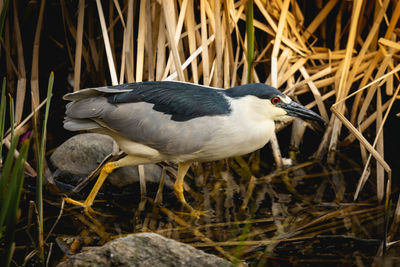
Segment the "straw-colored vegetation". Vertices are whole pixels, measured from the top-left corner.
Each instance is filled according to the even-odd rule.
[[[198,192],[187,185],[186,190],[202,208],[216,210],[217,222],[205,217],[195,229],[192,221],[178,215],[168,207],[159,207],[162,196],[146,199],[149,210],[143,210],[146,205],[139,205],[135,215],[142,214],[144,219],[135,222],[134,231],[154,231],[212,251],[230,260],[258,259],[261,265],[280,242],[309,240],[320,234],[339,233],[346,229],[355,236],[367,232],[371,222],[380,218],[385,237],[377,255],[383,254],[399,237],[396,233],[400,217],[400,203],[398,199],[398,186],[392,187],[392,169],[385,159],[384,142],[384,126],[389,123],[388,118],[399,92],[399,36],[400,1],[332,0],[298,1],[281,0],[215,1],[171,0],[47,1],[38,1],[36,28],[31,51],[24,50],[23,42],[24,30],[20,26],[22,1],[15,1],[8,7],[1,47],[2,75],[7,75],[9,90],[15,99],[15,131],[27,131],[32,114],[26,117],[24,106],[31,104],[33,111],[38,111],[45,103],[39,81],[40,73],[41,56],[51,56],[49,51],[44,55],[40,48],[46,5],[56,5],[64,27],[64,39],[52,39],[65,53],[73,70],[73,90],[78,90],[88,85],[118,84],[154,80],[176,80],[227,88],[253,81],[271,84],[306,106],[315,110],[329,123],[320,135],[315,151],[307,151],[306,130],[312,126],[300,121],[285,122],[278,125],[278,133],[271,141],[271,150],[277,170],[266,176],[262,169],[271,169],[271,162],[264,162],[258,151],[248,157],[241,157],[207,166],[200,165],[192,170],[196,177],[202,177],[204,192]],[[334,170],[330,167],[339,159],[338,149],[355,146],[363,169],[359,175],[350,177],[358,180],[350,193],[342,176],[347,170]],[[330,204],[323,201],[323,194],[327,183],[322,181],[311,199],[297,188],[296,183],[338,174],[342,182],[334,191],[334,200]],[[271,198],[281,198],[287,195],[276,194],[271,184],[277,183],[278,178],[295,198],[300,199],[298,206],[288,208],[277,201],[267,213],[261,204],[268,194]],[[306,175],[306,171],[317,165],[311,162],[285,167],[282,159],[290,156],[293,162],[300,148],[324,165],[324,174]],[[83,215],[69,211],[91,229],[83,229],[80,236],[92,231],[104,241],[114,237],[112,231],[88,221]],[[368,181],[376,185],[376,199],[370,191],[365,193],[372,201],[355,204]],[[289,153],[280,150],[288,145],[280,143],[279,132],[292,124]],[[27,171],[34,175],[43,171],[34,170],[27,162]],[[158,211],[170,220],[156,220]],[[9,147],[10,143],[6,136],[2,142]],[[318,208],[310,204],[321,200]],[[6,1],[0,1],[0,11]],[[26,65],[29,61],[32,65],[28,71]],[[240,200],[235,199],[235,193],[241,196]],[[345,192],[352,195],[352,199],[345,196]],[[240,182],[234,179],[241,175]]]

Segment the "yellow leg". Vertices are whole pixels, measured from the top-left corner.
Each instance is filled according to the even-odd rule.
[[[206,212],[202,211],[198,211],[192,208],[186,201],[184,196],[183,189],[184,178],[191,164],[191,162],[185,162],[179,164],[177,174],[176,181],[174,185],[174,192],[178,200],[190,211],[190,215],[194,217],[198,218],[202,215],[205,215]]]
[[[102,169],[98,178],[94,186],[88,196],[84,202],[77,201],[70,198],[65,198],[65,201],[71,204],[81,206],[83,207],[86,214],[89,214],[89,212],[93,212],[91,206],[97,194],[105,180],[114,169],[121,167],[134,165],[145,164],[153,162],[149,159],[129,155],[119,160],[114,162],[106,163]]]
[[[96,182],[88,196],[84,202],[77,201],[70,198],[65,198],[65,201],[71,204],[76,205],[82,206],[84,209],[85,213],[92,211],[91,206],[97,194],[105,180],[111,172],[115,169],[119,167],[117,163],[118,162],[109,162],[104,165]]]

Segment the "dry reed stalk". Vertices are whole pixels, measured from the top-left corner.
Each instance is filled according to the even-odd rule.
[[[326,18],[334,7],[337,4],[338,0],[330,0],[329,2],[324,5],[324,7],[309,25],[305,30],[303,36],[304,39],[307,40],[310,38],[315,31]]]
[[[388,116],[392,106],[400,90],[400,86],[398,86],[394,95],[391,99],[386,112],[383,119],[382,118],[383,106],[379,106],[376,112],[377,119],[375,120],[381,122],[376,124],[377,132],[376,137],[371,147],[375,147],[379,141],[382,142],[379,153],[383,159],[383,140],[380,141],[381,136],[383,130],[383,126]],[[367,173],[372,154],[372,152],[368,157],[368,159],[365,165],[362,175],[358,184],[354,198],[356,199],[361,189],[365,183],[368,177]],[[380,184],[378,189],[382,192],[377,191],[378,195],[378,200],[382,202],[383,196],[383,186],[384,174],[379,174],[381,175],[376,178],[381,180],[376,182]],[[380,164],[380,166],[384,168],[388,173],[389,179],[391,176],[391,169],[390,173],[384,165]],[[377,118],[380,116],[381,118]]]
[[[322,97],[318,89],[312,81],[308,81],[307,84],[308,84],[311,91],[314,96],[316,102],[320,113],[322,117],[326,120],[328,120],[328,114],[325,108],[325,106],[323,102]],[[301,66],[300,71],[301,73],[305,79],[306,80],[310,78],[310,77],[305,68]]]
[[[226,32],[225,38],[224,61],[224,88],[229,88],[230,83],[231,79],[234,59],[233,50],[232,38],[231,35],[234,27],[232,25],[231,21],[229,20],[230,16],[229,10],[230,10],[233,4],[233,0],[229,0],[231,1],[225,1],[224,4],[224,15],[223,26],[224,32]]]
[[[81,62],[82,54],[82,42],[83,36],[84,16],[85,4],[85,0],[79,0],[78,9],[77,33],[76,43],[74,67],[74,86],[73,90],[78,91],[80,87]]]
[[[154,69],[153,40],[153,29],[151,21],[151,17],[150,16],[150,21],[146,23],[147,27],[146,42],[145,50],[147,53],[148,76],[147,80],[152,81],[154,81]],[[149,14],[147,15],[152,14],[151,9],[151,1],[147,0],[146,9],[146,13]]]
[[[121,60],[120,77],[120,83],[122,84],[124,81],[124,76],[126,82],[130,83],[134,82],[134,76],[133,66],[131,58],[133,58],[131,49],[131,45],[133,22],[133,0],[129,0],[128,5],[127,14],[127,18],[126,27],[124,27],[123,43],[122,50]]]
[[[68,29],[72,37],[72,38],[76,40],[76,34],[77,36],[76,30],[71,20],[64,0],[61,0],[60,2],[63,20],[64,28],[65,35],[67,35],[66,29]],[[90,62],[91,62],[90,58],[89,53],[84,46],[83,44],[82,47],[82,55],[86,63],[87,72],[90,73],[92,72],[91,66]],[[66,42],[68,56],[71,62],[71,65],[74,65],[74,58],[72,55],[72,50],[70,45],[69,42]],[[90,29],[91,24],[89,22],[89,34],[91,27]],[[93,16],[88,16],[90,21],[91,17]],[[68,39],[66,36],[66,40]],[[90,8],[89,11],[90,13]],[[94,60],[94,55],[93,58]]]
[[[146,12],[147,0],[142,0],[140,1],[139,22],[138,32],[137,45],[136,67],[136,82],[140,82],[143,81],[144,63],[144,48],[147,29],[147,24],[151,22],[147,22],[146,16]]]
[[[300,66],[296,66],[297,62],[295,64],[291,65],[290,58],[292,57],[292,53],[289,48],[284,48],[278,60],[279,71],[277,77],[278,77],[278,81],[277,88],[281,87],[292,75],[299,67]],[[305,59],[303,60],[298,60],[301,62],[300,65],[304,64],[307,60]],[[267,78],[267,82],[268,84],[271,77],[271,76]],[[284,76],[286,75],[287,77]]]
[[[69,29],[68,21],[70,20],[66,19],[69,17],[68,14],[65,2],[64,0],[60,0],[61,12],[63,21],[63,25],[65,38],[66,42],[65,40],[67,50],[67,54],[71,64],[73,64],[73,59],[71,50],[70,45],[68,41],[67,34],[67,28]]]
[[[376,105],[377,109],[376,132],[376,147],[378,153],[384,158],[383,128],[384,122],[382,118],[382,99],[381,90],[382,89],[378,88],[377,93]],[[385,171],[381,165],[377,164],[376,176],[377,182],[377,198],[380,203],[383,201],[384,195],[384,181]]]
[[[301,68],[302,68],[307,61],[309,59],[305,58],[301,58],[294,63],[296,64],[291,65],[289,69],[284,71],[282,68],[283,67],[282,64],[277,64],[281,66],[281,72],[276,76],[280,78],[279,79],[276,85],[277,88],[279,88],[292,76]]]
[[[119,21],[120,17],[118,16],[112,22],[111,21],[108,29],[109,33],[110,44],[112,51],[115,51],[115,24]],[[115,4],[111,1],[108,2],[109,13],[108,11],[108,17],[110,18],[110,22],[114,15],[114,6]],[[113,58],[114,62],[116,61],[115,54],[113,54]]]
[[[263,2],[262,4],[260,0],[254,0],[255,3],[267,21],[272,29],[274,33],[276,33],[278,28],[275,22],[268,12],[265,8],[265,4]],[[271,33],[272,35],[272,32]]]
[[[31,92],[32,110],[35,110],[37,106],[38,106],[40,101],[39,92],[39,54],[40,38],[42,27],[43,21],[44,11],[46,0],[42,0],[40,6],[39,15],[36,27],[34,42],[33,47],[32,57],[31,76],[30,82],[31,84]]]
[[[124,28],[125,28],[125,24],[122,13],[118,0],[113,0],[113,2],[117,10],[119,17]]]
[[[181,65],[182,70],[184,70],[200,55],[203,49],[203,46],[200,46],[199,48],[195,50],[193,54],[189,56],[187,60]],[[164,79],[165,80],[175,80],[177,77],[177,72],[174,72],[169,76]],[[207,45],[210,45],[215,39],[214,35],[211,35],[209,39],[207,41]]]
[[[165,24],[164,15],[160,14],[159,28],[158,35],[157,47],[157,51],[156,76],[156,80],[162,80],[165,67],[165,59],[166,55],[165,50],[165,44],[166,40],[165,31]],[[163,13],[163,10],[160,10],[160,13]]]
[[[196,24],[195,22],[194,7],[193,0],[189,0],[191,1],[188,1],[188,5],[186,14],[185,19],[186,31],[187,29],[188,37],[189,53],[192,55],[196,49],[197,45],[196,44],[196,33],[194,28]],[[197,58],[195,57],[192,62],[191,65],[192,75],[193,79],[193,83],[198,84],[199,80],[198,69]]]
[[[396,50],[400,50],[400,44],[396,42],[383,38],[380,38],[378,42],[379,42],[379,44],[389,47],[390,47]]]
[[[26,161],[25,164],[25,171],[27,172],[34,177],[38,176],[37,175],[37,173],[34,168],[32,168],[30,164]],[[3,139],[3,144],[9,149],[11,145],[11,141],[10,143],[9,139]],[[15,150],[14,153],[14,157],[17,158],[20,154],[18,150]]]
[[[16,44],[17,49],[18,67],[17,78],[18,76],[17,87],[16,97],[15,110],[15,122],[18,123],[21,121],[25,99],[26,91],[26,71],[25,67],[23,47],[22,43],[21,32],[19,24],[17,5],[17,2],[14,2],[13,5],[14,29]]]
[[[342,2],[341,2],[337,16],[337,18],[335,28],[334,46],[334,50],[339,50],[340,48],[340,42],[342,35],[342,20],[344,5],[346,3]]]
[[[229,222],[218,222],[201,225],[199,225],[196,227],[199,231],[205,228],[229,227],[233,227],[237,225],[253,224],[262,223],[271,223],[273,222],[273,218],[269,217],[267,218],[255,219],[237,220]],[[161,234],[165,236],[168,232],[179,232],[183,233],[190,232],[192,226],[178,226],[174,227],[171,227],[160,229],[154,232]]]
[[[226,258],[232,261],[234,260],[234,257],[227,252],[222,248],[220,246],[214,245],[212,244],[216,243],[210,239],[198,230],[196,228],[192,228],[192,231],[194,235],[198,237],[204,242],[209,244]],[[163,207],[160,207],[160,210],[175,222],[184,227],[189,227],[190,225],[185,221],[167,209]],[[150,202],[154,202],[151,199]]]
[[[100,0],[96,0],[96,3],[98,11],[99,18],[101,26],[106,53],[107,57],[108,65],[112,83],[112,85],[117,85],[118,81],[113,58],[113,53],[112,53],[106,25],[103,9]]]
[[[271,85],[275,87],[277,87],[278,83],[278,79],[277,75],[278,73],[277,58],[279,52],[279,48],[280,46],[284,28],[287,15],[290,1],[289,0],[285,0],[283,4],[282,12],[279,21],[277,31],[275,38],[274,46],[273,47],[271,57]]]
[[[400,15],[400,3],[399,1],[396,5],[395,9],[393,12],[389,25],[384,37],[386,39],[390,38],[397,23],[399,19]],[[362,87],[367,83],[369,79],[371,74],[376,67],[378,63],[382,58],[382,53],[381,49],[378,50],[378,54],[379,55],[375,56],[368,69],[365,73],[365,75],[361,83],[360,82],[360,87]],[[350,121],[354,124],[356,119],[357,112],[356,111],[360,101],[362,95],[358,94],[356,97],[352,108],[351,117]],[[360,115],[359,117],[358,121],[360,121]]]
[[[362,104],[360,108],[360,109],[357,120],[359,125],[363,120],[367,113],[367,110],[374,96],[378,86],[377,82],[371,86],[371,87],[368,91]],[[383,60],[380,65],[377,73],[375,77],[377,78],[382,77],[382,76],[385,72],[391,58],[391,56],[386,56]]]
[[[223,37],[223,33],[222,29],[221,20],[221,15],[220,8],[221,4],[220,0],[215,0],[214,3],[214,9],[215,31],[215,35],[216,57],[216,64],[215,73],[216,73],[213,85],[216,87],[221,88],[223,84],[223,41],[224,43]]]
[[[180,58],[184,58],[185,57],[180,39],[184,36],[181,34],[183,26],[184,19],[186,12],[187,5],[188,1],[187,0],[182,3],[180,13],[179,11],[178,21],[176,25],[175,30],[174,38],[178,53]],[[168,58],[167,65],[164,71],[164,76],[162,77],[166,77],[171,71],[171,68],[173,72],[175,70],[174,66],[176,65],[172,65],[173,56],[174,55],[170,53]],[[186,76],[186,72],[183,71],[185,69],[182,65],[182,71],[185,80],[187,79]],[[164,79],[166,79],[171,78],[171,74],[169,77]],[[175,73],[177,73],[176,70]]]
[[[203,84],[207,86],[210,85],[210,73],[209,62],[208,47],[206,43],[207,41],[207,25],[205,9],[205,1],[207,0],[200,0],[200,10],[201,30],[201,40],[203,48],[202,53],[202,63],[203,69],[202,67],[203,75]]]
[[[384,14],[385,14],[387,7],[390,1],[389,0],[385,0],[385,1],[381,7],[381,9],[378,16],[374,22],[374,23],[365,41],[364,42],[362,47],[354,63],[347,82],[347,88],[351,88],[350,87],[353,82],[356,75],[358,69],[366,54],[374,36],[375,36],[380,25]]]
[[[162,3],[167,31],[168,44],[172,52],[174,64],[175,64],[175,68],[178,74],[178,79],[181,81],[185,81],[185,79],[181,66],[181,60],[179,55],[178,48],[175,41],[175,31],[176,31],[174,6],[172,0],[167,0],[162,2]],[[171,18],[170,16],[172,16],[172,20]]]
[[[225,88],[229,88],[230,86],[231,77],[230,70],[230,65],[231,67],[229,56],[229,50],[228,46],[225,50],[224,48],[224,72],[223,78],[224,77],[223,87]]]
[[[293,94],[297,88],[298,92],[299,91],[298,87],[299,88],[303,87],[304,85],[310,83],[308,82],[313,82],[317,88],[325,87],[326,86],[330,83],[321,85],[320,82],[317,87],[317,84],[314,82],[319,82],[323,81],[318,79],[320,79],[325,76],[326,76],[331,73],[333,69],[332,70],[331,66],[328,66],[327,68],[320,70],[314,74],[303,80],[294,84],[287,88],[284,92],[286,94]]]
[[[271,85],[277,88],[278,82],[278,63],[277,58],[282,37],[286,19],[288,12],[290,0],[285,0],[283,4],[282,11],[279,21],[275,38],[274,46],[273,47],[271,57]],[[277,139],[276,134],[273,134],[270,140],[272,150],[275,161],[279,168],[282,164],[282,157]]]
[[[362,0],[355,1],[353,8],[351,23],[348,39],[346,47],[346,54],[343,63],[342,71],[340,74],[340,78],[337,90],[337,100],[341,100],[345,96],[346,96],[350,88],[345,88],[346,82],[348,76],[351,60],[352,54],[354,47],[356,36],[356,32],[361,8]],[[333,123],[331,138],[329,146],[329,151],[333,153],[336,149],[338,136],[341,130],[341,124],[339,119],[335,119]],[[338,112],[343,113],[345,109],[345,104],[338,105]],[[330,161],[332,162],[335,160],[332,158],[333,154],[331,153],[330,157]]]
[[[244,198],[240,207],[240,210],[244,211],[248,208],[248,204],[251,197],[252,197],[254,188],[256,183],[256,178],[253,176],[251,176],[247,190]]]
[[[360,124],[358,125],[358,129],[361,133],[367,129],[370,125],[376,121],[377,116],[377,112],[376,111],[373,113]],[[349,135],[343,139],[343,143],[344,145],[348,145],[356,140],[356,138],[353,134],[349,133]],[[389,100],[384,104],[382,106],[382,111],[384,111],[388,108],[390,100]]]
[[[275,225],[261,229],[258,229],[253,232],[248,234],[250,238],[244,241],[235,240],[231,240],[219,242],[215,242],[211,244],[196,242],[198,243],[191,243],[192,246],[197,247],[208,247],[212,245],[216,245],[226,247],[243,245],[244,246],[255,246],[275,244],[278,242],[294,242],[310,238],[314,239],[316,235],[318,235],[342,229],[345,227],[344,223],[336,219],[336,217],[359,215],[362,221],[367,221],[371,219],[371,212],[376,218],[376,208],[371,208],[353,211],[355,207],[347,207],[334,211],[327,214],[329,216],[322,216],[316,220],[308,223],[307,225],[303,226],[301,230],[295,230],[291,232],[285,232],[273,238],[260,239],[260,235],[277,230]],[[258,239],[251,240],[253,236]],[[250,221],[248,223],[254,223],[256,222]],[[285,225],[285,227],[289,227],[289,225]],[[326,221],[331,220],[330,223]]]

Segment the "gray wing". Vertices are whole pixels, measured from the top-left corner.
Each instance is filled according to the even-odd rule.
[[[76,101],[87,98],[94,97],[106,94],[107,93],[118,93],[127,92],[131,91],[131,89],[127,89],[108,87],[96,87],[94,88],[88,88],[84,89],[71,93],[69,93],[63,96],[64,101],[65,100]]]
[[[98,96],[105,96],[110,104],[114,104],[146,102],[153,105],[154,110],[167,114],[172,115],[171,119],[177,121],[187,121],[196,118],[206,116],[214,116],[228,114],[231,112],[229,104],[225,96],[224,90],[187,83],[166,81],[155,81],[151,82],[144,82],[123,84],[109,87],[104,87],[85,89],[81,91],[65,95],[63,99],[75,101]]]
[[[175,155],[193,153],[201,150],[211,139],[214,133],[221,126],[217,123],[210,123],[210,116],[201,117],[185,121],[177,121],[171,120],[171,115],[160,112],[153,109],[153,104],[144,102],[111,104],[105,97],[99,96],[74,101],[68,104],[66,112],[67,117],[65,121],[64,127],[69,130],[91,130],[105,126],[117,132],[123,136],[135,142],[147,145],[165,154]]]

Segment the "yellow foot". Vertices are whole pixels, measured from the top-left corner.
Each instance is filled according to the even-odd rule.
[[[84,210],[85,214],[89,217],[93,217],[89,214],[92,213],[96,213],[91,207],[91,205],[89,205],[85,202],[76,201],[76,200],[67,197],[63,199],[65,200],[65,201],[73,205],[80,206],[84,208]]]
[[[208,211],[203,211],[193,210],[190,212],[176,212],[177,214],[193,217],[197,219],[198,219],[202,216],[209,216],[210,212]]]
[[[183,205],[190,211],[188,212],[176,212],[176,213],[192,217],[199,219],[202,216],[208,216],[212,215],[212,211],[211,210],[201,211],[193,209],[190,205],[186,203],[186,204]]]

